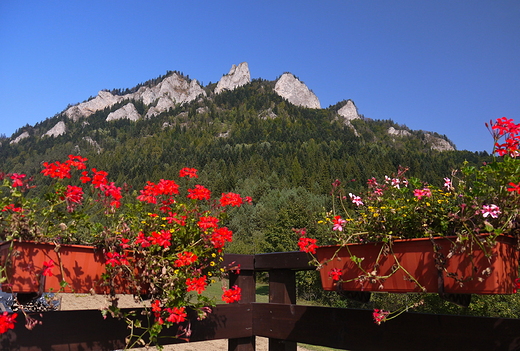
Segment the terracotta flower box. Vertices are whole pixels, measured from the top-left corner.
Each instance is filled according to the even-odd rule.
[[[492,256],[488,259],[480,248],[476,244],[472,251],[468,249],[465,253],[456,253],[451,257],[446,259],[444,269],[439,274],[434,257],[433,243],[427,238],[398,240],[393,243],[393,254],[382,255],[377,259],[382,247],[382,243],[364,244],[349,244],[348,248],[336,246],[325,246],[317,249],[317,259],[323,265],[320,271],[322,283],[324,290],[331,290],[383,292],[402,293],[409,292],[421,292],[420,287],[410,279],[410,275],[416,279],[426,292],[436,293],[441,292],[457,294],[512,294],[515,287],[514,281],[518,276],[519,253],[516,248],[516,241],[512,238],[503,236],[498,238],[495,246],[489,249]],[[435,242],[439,245],[441,254],[447,257],[452,243],[448,238],[436,238]],[[333,280],[331,274],[332,270],[341,270],[341,287]],[[363,270],[350,258],[351,254],[359,258],[364,258],[360,264]],[[375,272],[378,277],[390,275],[385,279],[374,280],[369,278],[370,273]],[[404,269],[398,269],[392,274],[396,267],[396,258]],[[367,279],[353,280],[365,275]],[[375,266],[377,260],[379,267]],[[458,278],[462,283],[453,277]]]
[[[56,251],[56,245],[49,243],[13,242],[13,247],[10,251],[11,242],[2,242],[0,246],[0,264],[6,268],[7,281],[2,284],[2,290],[6,292],[24,293],[57,291],[81,293],[102,293],[106,291],[100,284],[101,277],[105,270],[105,259],[103,253],[91,246],[71,245],[62,245]],[[64,286],[60,286],[63,279],[68,283]],[[43,274],[45,270],[48,274]]]

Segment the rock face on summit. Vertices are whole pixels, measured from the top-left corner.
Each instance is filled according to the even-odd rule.
[[[218,83],[216,88],[214,92],[217,94],[225,90],[233,90],[236,88],[251,82],[250,72],[248,66],[247,62],[241,62],[238,66],[232,65],[232,66],[228,74],[223,76]]]
[[[344,106],[337,111],[337,112],[340,116],[344,117],[345,121],[349,121],[351,120],[360,118],[356,107],[352,100],[348,100],[345,106]]]
[[[318,109],[320,108],[320,104],[319,100],[315,94],[303,83],[296,78],[293,74],[289,73],[284,73],[277,81],[274,89],[277,94],[286,99],[293,104],[299,106]]]
[[[123,119],[125,118],[134,121],[138,120],[141,117],[132,103],[129,103],[115,111],[110,113],[107,117],[106,121],[110,121],[114,120]]]
[[[189,81],[176,73],[174,73],[164,79],[158,84],[152,87],[144,86],[140,88],[137,92],[120,96],[112,94],[106,91],[100,91],[95,98],[71,107],[65,111],[65,115],[74,121],[84,117],[88,117],[97,111],[102,110],[124,100],[132,100],[141,101],[147,105],[157,102],[155,106],[149,109],[145,117],[152,117],[173,107],[178,103],[182,104],[194,100],[200,95],[206,95],[206,93],[201,87],[196,80]],[[126,118],[134,120],[135,115],[129,115],[125,116],[118,114],[118,118],[111,119]]]
[[[189,82],[184,78],[176,73],[173,73],[172,75],[166,78],[154,87],[142,87],[135,93],[131,94],[131,99],[141,101],[147,105],[157,101],[156,107],[150,108],[145,117],[152,117],[162,112],[167,111],[170,107],[174,107],[176,103],[182,104],[194,100],[200,95],[206,96],[206,92],[201,87],[195,79]]]
[[[81,117],[87,117],[93,114],[98,110],[102,110],[115,104],[123,99],[123,97],[114,95],[109,92],[105,91],[100,91],[96,97],[90,100],[71,107],[66,110],[65,113],[66,116],[74,121],[78,121]]]

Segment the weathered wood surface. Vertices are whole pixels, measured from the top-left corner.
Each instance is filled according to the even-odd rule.
[[[454,351],[482,350],[486,351],[497,350],[520,350],[520,320],[493,318],[406,313],[393,320],[378,326],[373,322],[371,311],[311,306],[272,304],[255,304],[253,310],[253,330],[255,335],[265,337],[344,349],[354,351],[389,350]]]
[[[43,323],[36,326],[31,331],[25,328],[23,315],[19,316],[14,330],[11,330],[4,334],[0,342],[0,350],[35,351],[60,351],[113,350],[125,348],[125,339],[129,333],[126,321],[108,317],[104,320],[99,310],[81,310],[77,311],[64,311],[46,312],[32,315]],[[205,320],[199,321],[195,318],[191,318],[191,342],[218,339],[245,338],[252,336],[252,308],[250,304],[217,305]],[[161,340],[165,344],[177,343],[185,341],[171,338],[166,338]],[[162,336],[172,336],[177,331],[172,329],[164,332]]]

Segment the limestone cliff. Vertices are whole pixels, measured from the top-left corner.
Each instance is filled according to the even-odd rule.
[[[233,64],[228,74],[223,76],[218,83],[214,91],[217,94],[225,90],[233,90],[236,88],[251,82],[250,71],[247,62],[242,62],[237,66]]]
[[[30,136],[28,132],[24,132],[21,134],[9,143],[11,144],[15,144],[19,143],[22,139],[28,138]]]
[[[115,104],[122,100],[124,98],[121,96],[116,96],[106,91],[100,91],[96,97],[92,99],[69,108],[65,111],[65,115],[74,121],[78,121],[80,118],[87,117],[91,115],[97,111],[102,110]]]
[[[293,74],[289,73],[285,73],[277,80],[275,87],[275,92],[282,97],[286,99],[293,104],[299,106],[318,109],[320,108],[320,103],[317,97],[306,85],[296,78]]]
[[[109,121],[121,119],[128,119],[134,121],[135,121],[141,118],[141,117],[137,111],[133,103],[129,103],[115,111],[110,113],[107,117],[106,121]]]
[[[97,111],[102,110],[124,100],[134,100],[143,102],[146,105],[157,103],[147,113],[146,117],[151,117],[165,111],[179,103],[181,104],[192,101],[200,95],[207,95],[195,79],[190,82],[179,74],[173,73],[154,86],[142,86],[137,92],[118,96],[106,91],[100,91],[96,97],[90,100],[71,107],[64,112],[66,116],[76,122],[81,118],[88,117]]]
[[[344,118],[345,122],[356,119],[360,119],[357,108],[352,100],[348,100],[346,104],[336,112],[340,115],[340,116]]]
[[[63,121],[59,121],[56,125],[44,134],[44,136],[49,136],[56,137],[58,136],[66,133],[66,127],[64,122]]]
[[[453,145],[451,143],[444,139],[433,135],[434,134],[426,133],[425,138],[426,136],[426,142],[430,144],[431,145],[431,149],[439,151],[454,151],[455,149]]]

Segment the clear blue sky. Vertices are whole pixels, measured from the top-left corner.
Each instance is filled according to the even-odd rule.
[[[375,119],[390,119],[414,129],[421,129],[445,134],[462,150],[478,151],[491,149],[491,141],[483,122],[505,116],[520,121],[520,0],[441,0],[435,1],[401,0],[239,1],[77,0],[69,1],[47,0],[1,0],[0,7],[0,133],[9,136],[25,124],[33,125],[64,110],[68,105],[84,101],[102,89],[128,88],[172,70],[180,71],[205,84],[218,81],[234,64],[248,61],[252,77],[273,80],[287,71],[296,75],[313,90],[324,108],[344,99],[353,99],[362,115]]]

